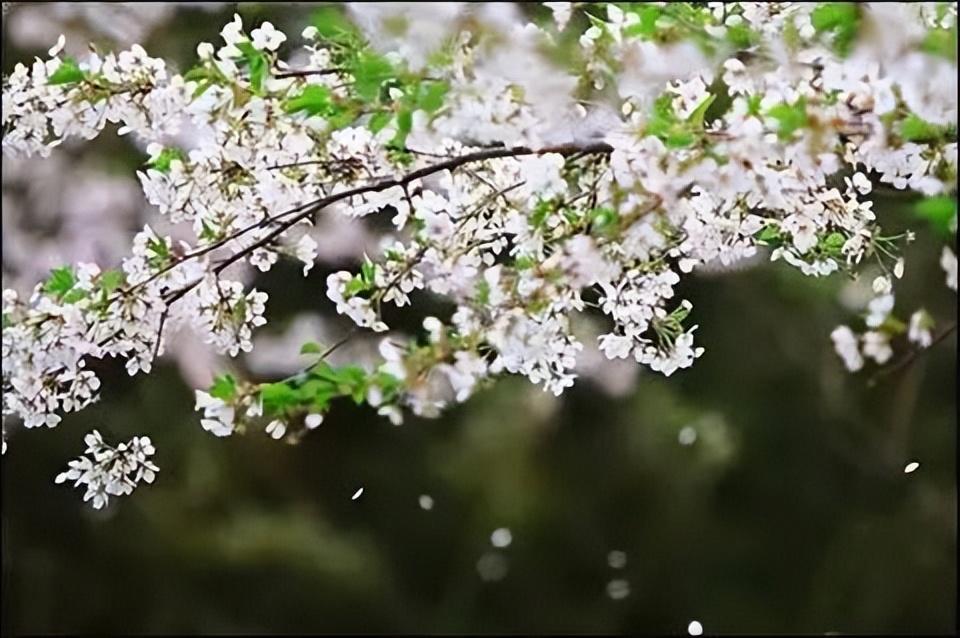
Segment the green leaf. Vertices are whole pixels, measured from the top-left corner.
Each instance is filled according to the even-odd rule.
[[[806,110],[806,103],[805,98],[801,96],[794,104],[781,103],[772,107],[767,111],[767,115],[777,120],[779,124],[778,136],[782,139],[787,139],[791,137],[795,131],[804,127],[808,124],[808,118]]]
[[[201,96],[204,93],[212,86],[213,86],[214,82],[210,80],[205,80],[199,84],[192,94],[191,98],[196,98]]]
[[[839,255],[843,245],[846,241],[846,237],[841,232],[833,232],[820,239],[819,247],[822,252],[828,255]]]
[[[180,149],[173,147],[163,149],[160,153],[148,166],[160,172],[165,173],[169,172],[172,161],[177,160],[183,161],[185,157],[184,153]]]
[[[674,130],[667,135],[663,141],[668,148],[685,148],[694,144],[696,140],[694,134],[688,131],[680,130]]]
[[[393,113],[389,111],[381,111],[374,114],[370,119],[368,126],[369,130],[375,134],[387,126],[393,117]]]
[[[187,71],[183,76],[184,81],[195,81],[207,79],[209,78],[210,72],[205,66],[196,66]]]
[[[616,210],[609,207],[598,207],[589,211],[589,215],[592,227],[596,230],[602,233],[610,229],[615,226],[619,218]]]
[[[639,36],[643,39],[650,39],[654,37],[657,30],[656,23],[662,14],[663,8],[653,5],[648,5],[643,7],[638,11],[639,21],[629,26],[624,29],[624,34],[628,36]]]
[[[769,224],[761,230],[755,236],[758,241],[769,243],[777,242],[781,240],[781,235],[779,227],[773,224]]]
[[[79,67],[75,59],[68,57],[63,59],[55,71],[48,78],[47,83],[51,85],[58,85],[75,83],[83,80],[87,76]]]
[[[319,343],[311,341],[303,344],[300,350],[300,354],[318,354],[322,353],[323,349]]]
[[[531,216],[531,223],[534,228],[541,228],[545,222],[553,208],[553,202],[550,200],[545,200],[541,199],[537,203]]]
[[[716,99],[717,95],[710,94],[700,102],[687,119],[689,124],[697,129],[703,129],[705,115],[710,107]]]
[[[397,132],[391,143],[398,148],[403,148],[405,144],[405,141],[412,128],[412,112],[408,109],[403,109],[397,115]]]
[[[957,201],[954,197],[944,196],[938,196],[924,199],[916,204],[914,210],[917,216],[929,222],[937,232],[946,237],[953,235],[952,228],[957,215]]]
[[[319,115],[326,116],[336,109],[331,100],[331,94],[329,88],[320,85],[312,84],[304,88],[303,92],[296,96],[287,99],[284,104],[284,110],[288,113],[293,113],[301,111],[305,111],[311,115]]]
[[[811,12],[811,22],[816,31],[822,33],[831,33],[833,47],[836,52],[843,57],[848,55],[857,36],[860,20],[860,13],[857,3],[847,2],[833,2],[821,4]]]
[[[106,294],[109,294],[123,285],[125,278],[123,271],[111,269],[102,272],[99,279],[100,287]]]
[[[368,102],[373,101],[378,97],[381,85],[386,81],[395,77],[394,69],[387,59],[382,56],[367,52],[360,54],[351,66],[350,71],[354,78],[354,90],[359,97]]]
[[[646,125],[646,134],[656,136],[664,142],[668,148],[684,148],[690,146],[696,142],[696,137],[693,132],[689,130],[687,123],[680,121],[673,108],[673,96],[669,94],[664,94],[655,101],[653,111]]]
[[[83,299],[88,297],[88,291],[80,289],[74,288],[66,293],[63,297],[62,300],[63,303],[70,304],[75,303]]]
[[[322,379],[312,378],[305,382],[298,390],[298,399],[300,403],[306,403],[310,405],[313,410],[324,411],[328,408],[330,401],[339,394],[335,386],[330,382]]]
[[[926,121],[916,115],[911,113],[901,124],[900,129],[900,135],[905,141],[924,142],[936,141],[945,135],[947,131],[947,127],[941,127]]]
[[[476,285],[475,295],[474,298],[477,303],[481,305],[485,305],[489,303],[491,290],[489,282],[484,279],[479,279]]]
[[[372,285],[375,281],[376,267],[375,263],[367,259],[363,263],[361,266],[361,275],[364,283]]]
[[[147,248],[158,257],[165,258],[170,256],[169,248],[166,242],[158,238],[150,238],[147,243]]]
[[[251,87],[256,94],[262,94],[262,90],[263,82],[269,71],[269,62],[266,53],[257,49],[248,41],[241,41],[235,45],[242,53],[249,69]]]
[[[757,33],[744,24],[726,26],[726,40],[738,49],[746,49],[759,42],[759,37]]]
[[[369,285],[363,281],[362,277],[358,276],[354,276],[351,280],[346,283],[344,291],[345,298],[348,298],[356,295],[369,289]]]
[[[532,268],[536,265],[534,258],[526,255],[521,255],[516,258],[514,262],[514,268],[519,271],[526,270]]]
[[[418,90],[417,104],[419,108],[429,113],[433,113],[443,106],[444,99],[449,89],[449,85],[445,82],[441,81],[430,81],[421,83]]]
[[[260,385],[260,394],[263,404],[264,411],[269,414],[274,415],[282,414],[285,410],[298,404],[298,393],[285,382],[271,383]]]
[[[232,375],[228,374],[224,374],[215,378],[214,382],[209,391],[209,394],[214,397],[229,402],[235,396],[236,390],[236,381]]]
[[[921,45],[921,49],[929,54],[941,57],[954,62],[957,62],[958,40],[958,29],[956,24],[950,29],[935,29],[928,32]]]
[[[311,18],[312,25],[317,28],[319,38],[335,42],[342,43],[351,39],[357,34],[357,29],[344,15],[337,7],[328,6],[321,8],[314,12]]]
[[[76,279],[72,267],[68,266],[64,266],[53,270],[43,287],[43,291],[48,294],[61,299],[66,293],[70,291],[76,283]]]

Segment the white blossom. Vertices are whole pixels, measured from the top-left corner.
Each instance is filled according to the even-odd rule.
[[[859,341],[854,332],[848,326],[837,326],[830,335],[837,353],[842,359],[846,368],[851,372],[855,372],[863,368],[864,362],[863,357],[860,352]]]
[[[122,496],[131,494],[140,482],[152,483],[159,469],[149,458],[156,452],[149,437],[136,437],[115,447],[105,443],[99,432],[95,430],[85,436],[84,440],[86,447],[85,454],[70,462],[67,470],[57,475],[55,482],[74,481],[74,487],[84,485],[84,502],[90,501],[93,508],[100,509],[108,505],[110,496]]]

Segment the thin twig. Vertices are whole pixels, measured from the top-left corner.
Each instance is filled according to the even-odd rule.
[[[920,356],[945,339],[956,330],[958,322],[954,321],[934,337],[931,342],[927,347],[912,350],[909,354],[896,363],[879,370],[868,380],[868,387],[873,387],[881,380],[902,370],[910,365]]]
[[[328,68],[326,69],[318,69],[314,70],[308,69],[302,69],[285,71],[272,74],[274,79],[282,79],[300,77],[315,76],[332,75],[345,72],[344,69],[338,68]]]

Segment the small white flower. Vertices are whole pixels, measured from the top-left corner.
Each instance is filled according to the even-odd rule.
[[[868,305],[868,313],[865,321],[868,327],[875,328],[881,326],[894,307],[894,294],[885,294],[871,300]]]
[[[211,43],[207,42],[201,42],[197,47],[196,51],[198,57],[202,60],[212,58],[214,54],[214,47]]]
[[[627,555],[625,552],[618,550],[613,550],[608,553],[607,560],[609,566],[614,569],[623,569],[627,563]]]
[[[913,343],[917,344],[920,348],[926,348],[930,346],[933,340],[931,329],[934,324],[932,317],[926,311],[921,309],[913,313],[910,319],[908,333],[908,340]]]
[[[253,46],[257,49],[275,51],[287,39],[284,33],[275,29],[271,22],[264,22],[259,28],[255,29],[251,32]]]
[[[875,331],[868,331],[863,336],[863,352],[864,356],[872,358],[879,364],[884,364],[892,357],[893,351],[889,343],[889,337],[886,333]]]
[[[831,334],[831,338],[834,344],[834,348],[843,361],[846,368],[851,372],[855,372],[861,369],[864,365],[864,361],[859,349],[859,343],[857,337],[849,327],[845,326],[838,326]]]
[[[892,283],[889,277],[885,276],[879,276],[874,279],[872,286],[873,292],[879,295],[889,295],[892,291]]]
[[[615,579],[608,582],[606,590],[609,597],[614,600],[622,600],[626,598],[630,595],[630,587],[629,582],[625,579]]]
[[[159,469],[149,458],[156,452],[149,437],[137,437],[113,447],[105,443],[99,431],[94,431],[85,436],[84,441],[87,446],[85,455],[69,462],[67,470],[58,474],[54,480],[58,485],[67,481],[74,481],[74,486],[85,485],[84,502],[90,502],[96,510],[108,505],[110,496],[130,495],[140,482],[152,483]]]
[[[305,277],[315,264],[317,253],[317,242],[309,235],[305,233],[298,241],[295,248],[295,252],[297,259],[304,262],[303,274]]]
[[[894,275],[897,279],[901,279],[903,277],[905,265],[905,262],[903,258],[899,258],[894,266]]]
[[[510,545],[512,541],[512,536],[511,531],[507,528],[497,528],[491,535],[491,544],[495,547],[500,548],[504,548]]]
[[[58,55],[63,49],[65,45],[65,34],[60,34],[56,43],[50,50],[49,48],[48,54],[50,57],[54,57]]]
[[[544,2],[543,5],[551,10],[558,29],[563,31],[569,21],[572,14],[572,7],[573,3],[569,2]]]
[[[957,291],[958,287],[958,261],[956,256],[949,247],[944,246],[941,257],[940,264],[946,273],[946,285],[952,290]]]
[[[282,420],[272,420],[265,428],[266,433],[274,439],[278,440],[283,437],[286,432],[286,426]]]

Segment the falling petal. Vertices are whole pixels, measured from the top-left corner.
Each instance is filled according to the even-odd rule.
[[[362,495],[364,491],[364,487],[361,487],[354,493],[351,500],[356,500]]]
[[[627,564],[627,556],[625,552],[617,550],[614,550],[609,552],[607,560],[609,566],[614,569],[622,569]]]
[[[689,623],[688,628],[688,633],[693,636],[700,636],[703,632],[703,628],[701,623],[695,620]]]
[[[508,528],[499,528],[493,532],[491,536],[491,542],[495,547],[502,548],[509,546],[512,541],[512,534]]]
[[[614,600],[621,600],[629,596],[630,592],[629,582],[623,579],[616,579],[609,582],[607,586],[607,593],[610,598]]]
[[[914,461],[907,464],[904,469],[904,473],[907,474],[911,473],[918,469],[920,465],[919,462]]]

